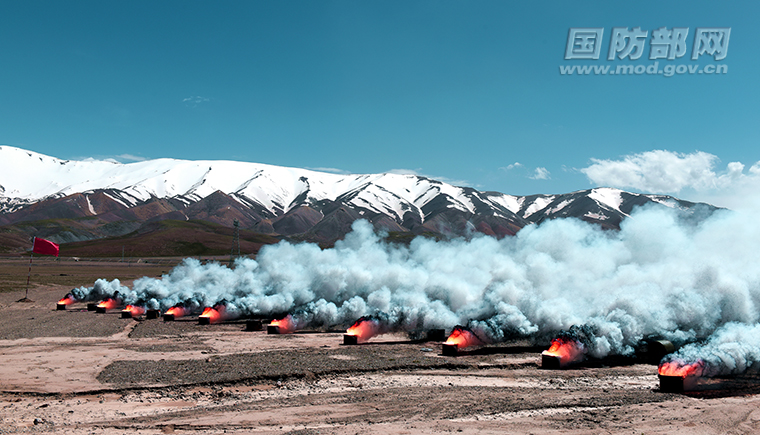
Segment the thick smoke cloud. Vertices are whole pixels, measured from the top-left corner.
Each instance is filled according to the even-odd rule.
[[[689,364],[693,365],[693,375],[711,377],[715,376],[739,374],[749,371],[758,371],[760,367],[760,324],[751,325],[732,322],[722,326],[704,343],[692,343],[688,344],[675,353],[665,357],[663,362],[670,362],[681,366]]]
[[[760,228],[746,215],[722,210],[703,220],[682,219],[678,213],[662,207],[639,210],[621,224],[621,231],[605,231],[577,219],[559,219],[523,228],[516,236],[497,239],[486,236],[440,241],[416,238],[408,247],[384,243],[366,221],[356,221],[350,234],[333,248],[323,250],[312,244],[293,244],[285,242],[263,248],[256,260],[240,259],[232,270],[219,264],[204,264],[189,258],[161,279],[141,278],[129,289],[116,282],[99,280],[94,287],[77,289],[78,293],[118,291],[124,302],[165,309],[178,303],[197,308],[226,301],[228,312],[236,316],[290,312],[302,328],[349,324],[363,315],[381,315],[394,330],[417,331],[432,328],[450,329],[459,324],[468,326],[480,336],[496,342],[515,337],[530,337],[542,343],[574,325],[586,325],[594,332],[586,349],[590,356],[601,357],[611,354],[632,354],[639,340],[653,334],[680,344],[707,337],[729,321],[752,325],[760,320],[757,307],[760,300],[760,269],[755,252],[760,241]]]

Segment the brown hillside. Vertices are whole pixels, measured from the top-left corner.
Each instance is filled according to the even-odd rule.
[[[233,229],[208,222],[165,220],[144,225],[137,231],[124,236],[80,242],[69,243],[61,245],[61,256],[94,257],[117,257],[122,255],[122,248],[125,256],[132,257],[222,255],[229,255],[233,242]],[[280,239],[246,230],[240,230],[240,251],[242,255],[256,254],[263,245],[277,243]]]

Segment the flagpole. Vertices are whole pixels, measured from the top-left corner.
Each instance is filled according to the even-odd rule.
[[[30,257],[29,270],[26,288],[26,292],[25,299],[29,298],[28,297],[28,293],[30,281],[32,265],[32,262],[34,250],[34,241],[37,237],[33,237],[33,248],[31,254],[30,252]]]

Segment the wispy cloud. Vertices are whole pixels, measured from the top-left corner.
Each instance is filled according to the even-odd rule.
[[[325,167],[306,167],[305,169],[311,170],[313,171],[330,173],[342,175],[350,175],[351,173],[350,171],[342,170],[344,169]]]
[[[212,101],[208,98],[199,96],[189,96],[191,97],[184,98],[182,101],[186,106],[191,107],[196,107],[201,104],[204,103]]]
[[[550,171],[544,167],[537,167],[531,170],[524,165],[519,162],[515,162],[506,166],[500,167],[499,170],[507,172],[517,171],[517,174],[521,174],[526,177],[533,180],[547,180],[551,179],[550,175]]]
[[[137,162],[144,161],[148,160],[148,158],[131,154],[123,154],[115,156],[114,155],[114,160],[115,159],[122,162]]]
[[[532,175],[528,177],[528,178],[536,180],[548,180],[552,177],[550,177],[550,173],[546,168],[542,167],[536,167]]]
[[[751,198],[757,198],[760,190],[760,162],[756,162],[745,173],[745,165],[740,162],[729,162],[724,169],[715,169],[720,159],[716,155],[699,151],[687,154],[663,150],[655,150],[624,156],[617,160],[592,159],[592,164],[580,170],[593,184],[626,189],[632,189],[649,193],[678,194],[685,191],[693,192],[697,200],[711,202],[718,205],[733,207],[747,201]]]
[[[501,167],[498,169],[506,171],[510,171],[514,169],[523,167],[522,163],[516,162],[515,163],[508,165],[504,167]]]

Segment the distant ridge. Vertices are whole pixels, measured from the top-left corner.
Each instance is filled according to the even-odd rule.
[[[615,230],[636,206],[651,204],[693,213],[697,210],[715,210],[713,206],[688,202],[669,196],[638,194],[610,188],[597,188],[564,194],[517,196],[456,186],[416,175],[374,174],[339,175],[302,169],[233,161],[198,161],[159,159],[127,164],[108,161],[68,161],[9,146],[0,146],[0,225],[11,226],[24,233],[40,232],[41,222],[49,224],[49,238],[60,243],[89,240],[130,234],[147,223],[165,220],[203,221],[230,227],[236,218],[243,229],[272,236],[329,243],[341,238],[356,219],[367,219],[378,229],[407,234],[462,235],[475,231],[500,237],[514,234],[526,225],[560,217],[574,217]]]

